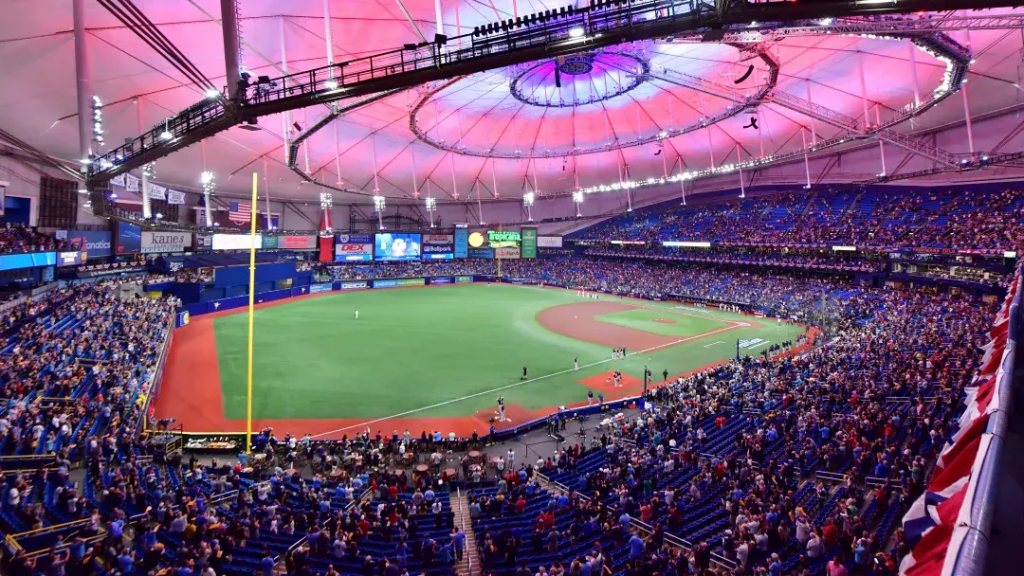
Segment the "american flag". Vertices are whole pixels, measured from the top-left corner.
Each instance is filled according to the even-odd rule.
[[[229,207],[229,220],[237,224],[241,224],[249,222],[252,216],[251,203],[243,202],[231,201]]]

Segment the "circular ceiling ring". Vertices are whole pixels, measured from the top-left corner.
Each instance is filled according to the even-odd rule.
[[[553,108],[568,108],[600,103],[630,92],[645,81],[650,71],[650,64],[645,58],[628,52],[597,50],[530,63],[512,68],[513,75],[509,89],[512,96],[518,101],[528,105]],[[565,92],[570,91],[563,86],[562,77],[571,82],[571,92],[567,101]],[[577,81],[584,83],[588,87],[581,97]],[[614,72],[613,85],[609,87],[608,80]]]
[[[758,86],[757,92],[749,96],[738,95],[729,87],[686,74],[663,69],[658,80],[673,85],[694,90],[725,99],[731,102],[722,112],[701,118],[689,125],[629,139],[620,139],[604,144],[569,148],[503,152],[498,150],[472,147],[456,142],[451,144],[434,138],[418,124],[418,114],[436,95],[467,77],[458,77],[425,91],[409,113],[409,127],[420,141],[438,150],[471,157],[507,159],[558,158],[594,154],[651,144],[670,138],[703,129],[743,113],[747,109],[759,105],[774,89],[778,81],[780,64],[764,44],[745,44],[722,42],[740,51],[748,53],[764,62],[768,70],[765,83]],[[648,64],[641,80],[653,80],[652,74],[659,73]],[[527,66],[528,71],[535,66]]]

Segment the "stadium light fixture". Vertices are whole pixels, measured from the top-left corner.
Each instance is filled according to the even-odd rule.
[[[328,78],[324,83],[325,88],[329,90],[334,90],[338,88],[338,84],[337,80],[333,78]]]
[[[165,119],[165,126],[164,131],[160,134],[160,138],[166,141],[173,139],[173,133],[169,131],[168,126],[168,121],[169,120]]]
[[[378,212],[382,212],[386,206],[386,202],[385,197],[376,194],[373,198],[374,210]]]
[[[535,194],[532,192],[530,192],[523,195],[523,204],[529,207],[534,205],[535,199]]]
[[[205,94],[207,98],[211,99],[215,99],[220,97],[222,93],[218,90],[212,88],[207,90],[206,90]]]
[[[575,26],[569,29],[568,33],[571,38],[580,38],[584,36],[585,30],[580,26]]]

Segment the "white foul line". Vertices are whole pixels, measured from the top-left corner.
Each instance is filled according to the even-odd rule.
[[[718,344],[720,344],[725,343],[722,341],[717,341],[715,342],[704,346],[705,349],[709,348]]]
[[[537,377],[529,380],[517,382],[476,393],[411,410],[385,417],[379,418],[329,431],[313,435],[310,438],[316,438],[356,428],[362,428],[378,423],[441,407],[477,397],[494,393],[576,371],[574,367],[565,370]],[[740,326],[736,323],[726,327],[703,333],[635,352],[627,353],[627,356],[633,356],[673,346],[737,328]],[[581,366],[583,369],[615,361],[611,359],[604,359],[593,363]]]

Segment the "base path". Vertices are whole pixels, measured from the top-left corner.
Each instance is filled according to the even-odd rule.
[[[596,301],[561,305],[545,309],[537,315],[537,321],[546,328],[552,331],[572,338],[613,348],[626,347],[627,351],[645,350],[669,346],[679,341],[679,338],[649,333],[618,325],[599,321],[596,316],[637,309],[639,306],[624,303]]]

